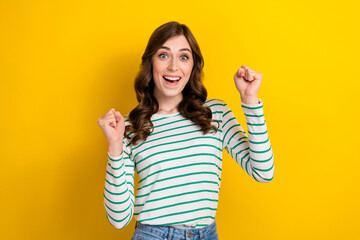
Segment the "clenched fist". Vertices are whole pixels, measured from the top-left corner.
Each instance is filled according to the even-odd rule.
[[[122,143],[124,135],[125,129],[124,117],[121,115],[119,111],[115,111],[114,107],[112,109],[97,120],[98,125],[101,127],[110,146],[111,145],[116,145]]]
[[[235,74],[234,77],[236,87],[241,96],[241,98],[242,102],[250,104],[256,104],[258,103],[258,99],[257,97],[263,76],[262,74],[244,65],[242,65]]]

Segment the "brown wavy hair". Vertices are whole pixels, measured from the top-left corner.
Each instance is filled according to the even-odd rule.
[[[153,73],[151,58],[167,40],[175,36],[183,35],[187,40],[191,48],[194,61],[194,65],[188,82],[182,91],[183,97],[182,101],[178,104],[178,109],[181,115],[199,125],[204,134],[208,133],[213,129],[216,133],[220,125],[218,121],[212,119],[212,112],[210,108],[204,104],[207,98],[207,91],[202,83],[204,62],[200,49],[193,35],[188,27],[175,21],[171,21],[160,26],[152,33],[142,58],[142,62],[140,66],[140,70],[136,76],[134,85],[136,93],[137,101],[140,103],[129,113],[128,120],[131,124],[126,126],[125,132],[130,132],[125,136],[135,145],[138,140],[145,140],[151,134],[154,129],[153,124],[150,119],[152,115],[158,111],[159,105],[156,99],[153,95],[154,86]],[[216,121],[218,126],[211,125],[211,121]],[[128,135],[132,133],[136,133],[132,138]]]

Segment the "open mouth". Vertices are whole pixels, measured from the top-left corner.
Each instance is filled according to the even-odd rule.
[[[176,85],[181,79],[181,77],[167,77],[163,76],[164,80],[171,85]]]

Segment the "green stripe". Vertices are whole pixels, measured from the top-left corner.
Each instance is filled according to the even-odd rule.
[[[249,153],[248,151],[242,158],[241,156],[241,165],[243,165],[243,159],[250,154]],[[245,149],[244,148],[244,150],[245,150]]]
[[[134,189],[134,187],[132,183],[130,182],[128,182],[126,183],[132,186],[131,189]],[[130,190],[129,190],[132,194],[133,195],[134,195],[132,191]]]
[[[130,182],[126,182],[126,181],[118,185],[113,183],[111,183],[106,179],[105,179],[108,184],[116,187],[120,187],[126,183],[131,185],[133,190],[134,188],[134,187],[132,183]],[[130,190],[129,190],[132,195],[134,195],[132,191]]]
[[[163,209],[176,206],[181,205],[197,202],[204,201],[209,201],[218,202],[218,200],[217,199],[213,199],[206,198],[202,199],[190,201],[178,203],[173,204],[160,207],[156,208],[149,209],[147,210],[143,210],[139,213],[134,213],[134,215],[138,215],[146,212],[154,211]]]
[[[104,194],[104,198],[109,202],[113,204],[122,204],[128,201],[129,199],[132,201],[132,199],[130,199],[130,196],[129,194],[128,198],[123,201],[119,202],[115,202],[108,199],[105,195],[105,192]]]
[[[111,211],[115,213],[122,213],[127,211],[131,206],[129,203],[129,206],[127,208],[122,210],[118,211],[112,209],[105,203],[104,203],[106,207],[107,208]]]
[[[242,131],[238,131],[234,133],[229,139],[227,143],[228,146],[230,142],[234,136],[235,136],[239,133],[245,133]],[[239,141],[244,138],[247,138],[247,136],[243,136],[245,137],[242,137],[239,139],[235,141]]]
[[[268,136],[267,140],[259,142],[257,142],[249,140],[250,143],[255,144],[263,144],[269,141],[269,137]]]
[[[244,149],[243,149],[236,154],[236,156],[235,160],[238,159],[238,154],[240,154],[245,151],[249,149],[249,147],[248,147]],[[242,157],[241,160],[241,164],[240,164],[242,167]]]
[[[212,101],[218,100],[219,101],[223,101],[219,99],[209,99],[204,102],[207,103],[208,103]]]
[[[248,174],[249,174],[247,166],[248,164],[247,163],[249,162],[250,156],[249,156],[248,160],[245,161],[245,169],[247,173]],[[244,156],[245,158],[249,153]]]
[[[130,216],[128,220],[125,224],[125,226],[127,226],[129,222],[132,218],[133,214],[132,216],[133,213],[133,211],[131,208]]]
[[[172,137],[183,135],[184,135],[197,132],[202,132],[202,130],[200,129],[191,131],[187,132],[183,132],[178,134],[169,135],[161,137],[156,139],[148,140],[144,142],[143,142],[137,146],[133,147],[133,151],[138,148],[145,144],[147,144],[151,142],[167,138]],[[222,132],[222,130],[220,129],[217,130],[220,132]],[[127,145],[128,147],[131,143]],[[175,127],[174,129],[176,129]]]
[[[273,177],[271,178],[264,178],[259,175],[255,170],[254,173],[262,179],[268,181],[272,181]]]
[[[234,118],[230,118],[223,126],[223,128],[224,128],[226,124],[230,121],[235,119],[236,121],[236,117],[232,117]]]
[[[156,132],[154,133],[155,132],[150,133],[149,137],[150,136],[151,136],[165,132],[179,129],[180,128],[195,126],[197,126],[197,124],[188,124],[190,125],[177,126],[173,128],[163,130],[163,131]],[[135,132],[130,133],[132,134]],[[153,127],[156,128],[156,126]]]
[[[247,140],[243,141],[240,140],[245,139],[247,139],[247,137],[243,137],[237,140],[238,141],[242,141],[240,142],[236,145],[235,146],[230,148],[232,150],[237,148],[235,147],[237,147],[242,144],[247,142]]]
[[[169,214],[163,215],[156,217],[145,219],[142,220],[144,221],[148,221],[157,219],[171,216],[184,214],[198,211],[205,210],[210,210],[214,211],[218,210],[216,208],[204,207],[205,208],[200,208],[186,211],[173,213]]]
[[[172,116],[164,117],[157,119],[150,120],[153,122],[155,122],[161,120],[166,119],[170,117],[173,117],[181,115],[181,113],[179,113],[177,114]]]
[[[182,196],[190,194],[193,194],[201,192],[206,192],[219,193],[218,191],[212,190],[205,189],[196,191],[182,193],[180,194],[170,195],[168,196],[155,199],[151,199],[146,201],[146,203],[158,201],[166,199],[175,197]],[[146,204],[135,204],[135,207],[143,206]]]
[[[200,130],[196,130],[188,132],[185,132],[177,134],[170,135],[162,137],[156,139],[148,140],[144,142],[143,141],[140,145],[133,147],[133,151],[138,148],[145,144],[155,141],[160,140],[166,138],[182,135],[187,134],[198,132],[201,132],[201,128]]]
[[[200,147],[209,147],[214,148],[220,151],[221,153],[222,151],[223,150],[213,145],[207,144],[202,144],[200,145],[196,145],[188,146],[183,148],[179,148],[173,149],[168,150],[154,153],[138,161],[137,160],[137,164],[139,164],[147,159],[156,155],[158,155],[164,153],[172,152],[182,150],[188,150],[189,148]]]
[[[258,180],[257,179],[254,175],[252,171],[251,175],[252,173],[252,178],[256,180],[257,182],[261,182]]]
[[[223,118],[229,113],[233,111],[229,110],[224,114],[223,113]]]
[[[126,173],[127,178],[128,177],[130,177],[134,178],[134,174],[132,173]]]
[[[116,187],[120,187],[126,183],[125,181],[118,185],[113,183],[111,183],[106,179],[105,179],[107,183],[111,185]]]
[[[114,170],[120,170],[122,166],[118,168],[115,168],[110,165],[110,163],[107,164]]]
[[[263,117],[264,115],[265,114],[259,115],[255,115],[245,114],[245,116],[250,117]]]
[[[124,171],[121,175],[117,176],[116,176],[111,173],[107,171],[105,172],[109,174],[108,175],[112,176],[114,178],[119,178],[125,174],[125,173]]]
[[[223,111],[215,111],[213,112],[212,113],[212,114],[223,113]]]
[[[117,193],[116,193],[109,191],[105,186],[105,191],[112,195],[121,195],[125,194],[128,190],[129,189],[125,189],[123,192]]]
[[[184,165],[173,167],[165,169],[160,170],[152,173],[148,175],[144,178],[139,181],[139,183],[145,180],[149,177],[150,177],[155,174],[157,174],[161,172],[166,172],[170,170],[182,168],[194,166],[199,165],[212,165],[218,168],[219,171],[221,171],[221,168],[219,167],[214,163],[209,162],[205,162],[201,163],[202,162],[198,163],[195,163]]]
[[[137,195],[136,198],[144,197],[150,195],[151,193],[165,190],[173,188],[180,187],[188,185],[203,183],[209,183],[219,185],[218,182],[210,181],[198,181],[196,182],[190,182],[188,183],[175,185],[159,189],[157,189],[153,190],[149,193],[141,195]]]
[[[207,107],[220,106],[225,106],[225,104],[217,103],[210,105]]]
[[[273,169],[274,165],[273,163],[272,166],[270,168],[266,169],[262,169],[256,168],[252,166],[252,168],[255,172],[255,170],[260,171],[271,171],[269,170]]]
[[[221,142],[221,140],[215,137],[209,136],[198,136],[200,137],[196,137],[188,139],[177,141],[173,141],[175,142],[171,141],[166,143],[155,145],[152,146],[142,150],[135,154],[133,158],[136,159],[137,156],[141,153],[142,153],[147,150],[157,147],[167,145],[174,144],[182,142],[185,142],[198,139],[210,139],[219,140],[217,141]],[[159,140],[161,139],[163,138],[159,138]]]
[[[154,125],[154,128],[157,128],[171,124],[173,124],[179,122],[188,121],[188,119],[184,118],[185,119],[176,120],[178,121],[173,121],[159,125]]]
[[[267,129],[265,132],[261,132],[257,133],[248,131],[249,134],[254,135],[259,135],[266,134],[267,133]]]
[[[110,159],[112,161],[117,162],[122,160],[122,158],[118,159],[112,159],[108,154],[108,159]]]
[[[131,212],[126,216],[122,219],[118,220],[113,218],[107,213],[106,213],[108,217],[112,219],[113,221],[118,222],[122,222],[123,221],[130,216],[132,216],[132,210],[131,208]]]
[[[226,136],[229,131],[233,128],[238,126],[239,127],[241,128],[240,124],[236,124],[232,126],[226,131],[226,132],[224,136],[223,141],[226,139]],[[240,132],[244,133],[246,136],[246,133],[242,131]]]
[[[178,175],[162,179],[157,180],[153,182],[143,186],[139,188],[138,187],[138,192],[141,189],[148,187],[158,182],[160,182],[172,179],[183,177],[189,176],[193,175],[204,174],[216,175],[218,177],[219,181],[221,180],[218,175],[217,173],[211,172],[193,172],[195,173],[191,173],[180,175]]]
[[[263,107],[263,105],[255,107],[251,107],[245,106],[242,104],[241,105],[242,107],[248,109],[259,109]]]
[[[267,150],[261,151],[257,151],[250,149],[251,152],[258,153],[265,153],[271,150],[271,145]]]
[[[152,135],[151,136],[162,133],[170,131],[179,129],[180,128],[190,127],[193,126],[198,126],[195,124],[191,124],[187,125],[179,126],[169,129],[165,129],[165,130],[153,133],[152,133],[148,136]]]
[[[159,164],[163,162],[170,161],[174,160],[181,159],[189,157],[198,156],[212,156],[216,158],[221,161],[222,161],[222,159],[218,157],[218,156],[214,154],[204,153],[198,153],[200,154],[195,154],[187,155],[179,157],[172,158],[159,161],[156,162],[152,164],[148,165],[144,168],[142,169],[138,169],[137,173],[139,174],[140,173],[144,170],[148,168],[157,164]]]
[[[124,163],[123,161],[121,165],[119,168],[113,168],[109,162],[108,164],[112,169],[116,169],[117,170],[123,167]]]
[[[246,125],[253,126],[261,126],[265,125],[266,121],[264,123],[254,124],[256,123],[251,123],[245,122],[248,124]]]
[[[263,160],[257,160],[250,157],[252,161],[259,162],[266,162],[272,159],[273,155],[273,152],[272,155],[270,158]]]

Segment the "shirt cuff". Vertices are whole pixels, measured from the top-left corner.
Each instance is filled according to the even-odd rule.
[[[122,154],[117,156],[111,156],[108,151],[108,154],[109,158],[113,159],[114,160],[118,160],[122,158]]]
[[[241,103],[242,106],[249,107],[254,107],[263,106],[263,100],[259,99],[258,100],[258,104],[246,104],[242,102]]]

